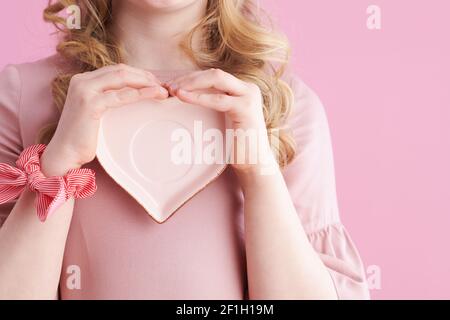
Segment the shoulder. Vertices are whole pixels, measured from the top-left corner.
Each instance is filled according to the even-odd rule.
[[[9,66],[17,69],[21,73],[25,73],[26,75],[30,73],[41,72],[41,76],[50,75],[55,75],[58,69],[62,62],[58,55],[55,54],[50,56],[39,59],[31,62],[27,62],[19,64],[10,64]]]
[[[58,72],[60,64],[58,56],[54,55],[37,61],[20,64],[11,64],[6,66],[0,73],[0,111],[3,115],[7,113],[16,118],[23,141],[24,146],[28,145],[33,143],[37,132],[42,126],[57,119],[58,113],[53,104],[51,84]]]
[[[13,94],[17,97],[24,98],[24,95],[30,92],[40,91],[49,89],[52,81],[57,73],[59,62],[59,58],[55,55],[32,62],[17,64],[9,64],[3,68],[0,73],[1,90],[1,94]]]
[[[330,133],[325,109],[317,94],[297,76],[292,75],[285,79],[294,93],[294,101],[292,109],[287,125],[296,143],[296,152],[295,159],[284,169],[283,173],[294,203],[302,219],[303,224],[307,233],[321,229],[328,225],[339,222],[339,217],[335,185],[333,153]]]
[[[327,124],[327,119],[326,112],[322,102],[317,93],[297,75],[292,73],[285,76],[283,80],[289,85],[293,93],[293,103],[291,112],[288,118],[290,124],[295,125],[300,125],[304,126],[310,124]]]
[[[50,86],[53,79],[57,74],[60,63],[58,56],[54,55],[36,61],[24,63],[20,64],[10,65],[6,68],[15,69],[18,77],[19,77],[23,91],[32,90],[38,88],[47,88]]]
[[[292,134],[297,145],[297,155],[301,154],[304,149],[310,148],[316,145],[316,150],[330,146],[330,133],[327,115],[323,104],[317,93],[309,86],[297,75],[293,73],[283,76],[283,80],[289,85],[293,93],[293,102],[291,111],[286,124],[287,128]]]
[[[19,64],[9,64],[0,72],[0,81],[7,84],[9,89],[14,89],[13,91],[17,92],[22,96],[29,91],[33,92],[37,89],[44,90],[49,88],[53,79],[57,74],[60,63],[58,56],[54,55],[36,61]]]

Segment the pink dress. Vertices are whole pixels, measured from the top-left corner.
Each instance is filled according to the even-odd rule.
[[[228,168],[220,177],[195,196],[164,224],[157,224],[149,217],[142,207],[109,177],[96,160],[84,166],[96,170],[98,189],[94,197],[76,201],[73,218],[67,241],[60,283],[60,299],[246,299],[247,287],[243,238],[243,197],[232,170]],[[285,179],[299,216],[310,241],[332,276],[339,299],[369,299],[364,269],[358,252],[340,221],[336,196],[332,150],[326,114],[319,99],[306,85],[296,78],[290,76],[288,80],[294,89],[296,102],[290,122],[298,147],[298,154],[294,162],[284,170]],[[36,143],[35,139],[40,128],[58,119],[58,112],[52,103],[50,84],[56,73],[56,58],[51,57],[36,62],[6,67],[0,74],[0,161],[13,165],[24,148]],[[80,273],[81,288],[66,285],[75,267]],[[0,227],[15,203],[0,205]],[[157,76],[164,81],[175,75],[158,71]]]

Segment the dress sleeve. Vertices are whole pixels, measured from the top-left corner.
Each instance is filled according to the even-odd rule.
[[[18,70],[13,66],[9,65],[0,72],[0,163],[6,163],[15,167],[15,162],[19,156],[23,149],[23,145],[21,136],[19,120],[19,110],[21,87],[21,82]],[[0,205],[0,227],[1,227],[15,204],[16,200]]]
[[[288,124],[297,145],[297,153],[295,159],[284,169],[283,174],[294,204],[310,242],[329,271],[333,280],[339,299],[365,299],[369,298],[364,268],[359,254],[348,233],[340,220],[336,193],[334,171],[334,164],[331,141],[327,118],[321,102],[314,92],[299,79],[291,76],[288,81],[294,93],[295,103]]]

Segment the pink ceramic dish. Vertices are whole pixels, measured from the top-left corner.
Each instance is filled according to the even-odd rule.
[[[98,140],[97,157],[100,163],[108,174],[144,208],[153,219],[159,223],[166,221],[172,214],[197,193],[221,174],[226,166],[226,161],[205,162],[203,157],[199,157],[211,142],[203,140],[205,131],[220,133],[222,147],[226,145],[225,133],[227,126],[227,121],[224,114],[202,107],[184,103],[174,96],[162,101],[149,100],[110,110],[103,116],[100,127]],[[181,141],[185,142],[190,138],[190,154],[182,151],[187,149],[182,147]],[[191,161],[180,161],[180,154]]]

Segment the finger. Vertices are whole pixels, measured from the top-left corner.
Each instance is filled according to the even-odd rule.
[[[236,108],[239,104],[238,98],[229,95],[223,94],[212,94],[208,93],[187,91],[181,89],[177,91],[177,97],[182,101],[187,103],[201,106],[213,109],[220,112],[226,112],[231,111]]]
[[[241,80],[228,73],[218,69],[210,69],[205,71],[195,72],[183,77],[174,80],[169,83],[168,82],[170,94],[176,95],[176,91],[180,89],[191,91],[209,89],[215,89],[234,96],[241,96],[245,94],[247,90],[246,84]]]
[[[163,86],[166,88],[171,96],[176,96],[176,89],[180,88],[179,87],[179,83],[187,81],[185,80],[194,76],[198,75],[203,72],[202,70],[200,71],[194,71],[186,75],[181,76],[166,82],[163,82],[162,85]]]
[[[126,87],[139,88],[149,87],[157,85],[159,86],[153,79],[147,76],[127,71],[123,69],[119,69],[112,72],[102,74],[85,82],[86,84],[91,89],[98,92],[103,92],[107,90],[117,90],[122,89]]]
[[[135,98],[139,100],[148,99],[164,99],[168,98],[168,94],[167,90],[159,86],[153,86],[151,87],[147,87],[139,89],[127,88],[118,91],[119,98],[120,98],[125,101],[129,96],[131,99]]]
[[[154,75],[150,72],[142,69],[137,68],[124,64],[117,64],[113,65],[109,65],[93,71],[84,73],[86,75],[86,79],[91,79],[108,73],[112,73],[116,72],[120,70],[126,71],[132,73],[140,74],[140,75],[148,77],[153,80],[154,80],[155,83],[161,84],[160,80]]]
[[[99,104],[105,108],[115,107],[119,107],[136,102],[143,100],[150,99],[163,99],[167,98],[168,93],[164,89],[164,93],[159,86],[156,86],[139,89],[130,88],[126,88],[119,90],[113,90],[109,91],[102,95],[98,96],[97,100],[93,102]]]
[[[156,86],[152,87],[148,87],[140,89],[138,89],[140,93],[144,99],[147,98],[158,99],[162,100],[168,98],[169,94],[167,90],[164,88],[160,86]]]

